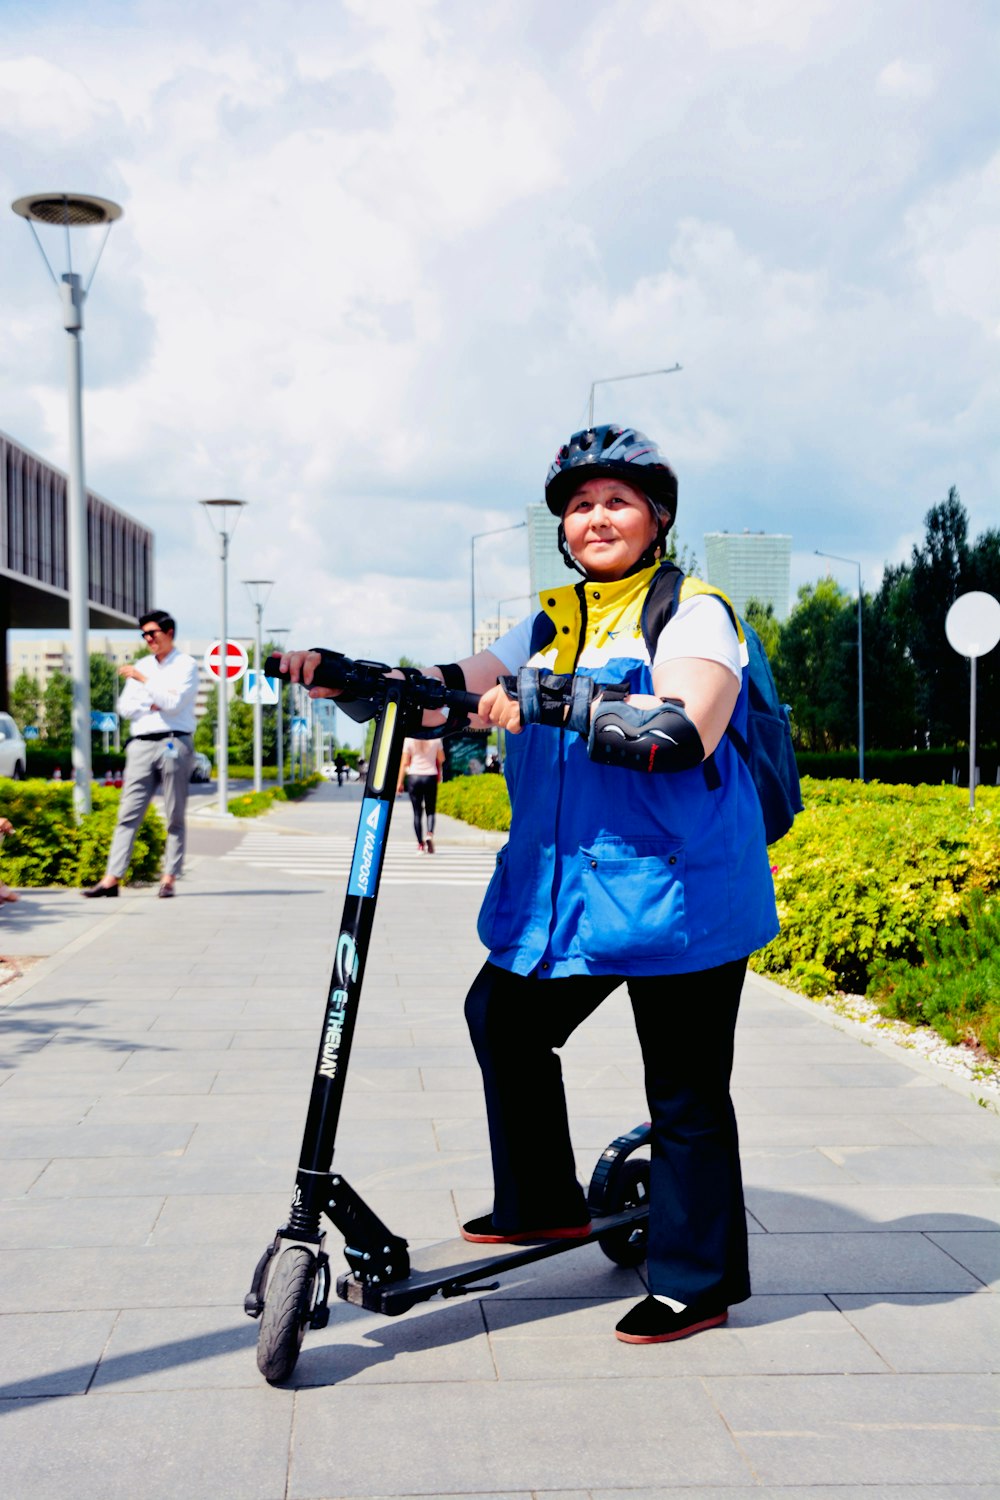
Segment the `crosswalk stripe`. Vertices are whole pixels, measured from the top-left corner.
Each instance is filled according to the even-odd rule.
[[[353,862],[354,839],[338,835],[299,836],[263,832],[247,833],[240,845],[222,857],[225,861],[302,876],[346,881]],[[439,847],[432,857],[391,838],[387,850],[381,881],[384,886],[426,885],[447,886],[485,886],[495,869],[496,853],[487,848]]]

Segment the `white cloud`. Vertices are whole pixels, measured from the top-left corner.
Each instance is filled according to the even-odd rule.
[[[879,93],[891,98],[907,101],[921,102],[930,98],[936,90],[935,70],[931,64],[915,62],[897,58],[880,70],[876,82],[876,88]]]
[[[683,374],[598,389],[597,419],[626,416],[666,443],[681,471],[681,534],[697,547],[703,525],[745,524],[748,509],[814,543],[879,557],[956,481],[975,516],[991,502],[994,468],[997,164],[980,165],[993,119],[993,81],[976,66],[996,28],[915,17],[899,57],[902,6],[782,0],[618,0],[612,5],[511,0],[473,30],[454,3],[249,4],[237,37],[196,4],[115,6],[112,26],[98,5],[68,36],[38,18],[7,41],[0,125],[11,145],[0,181],[15,197],[11,168],[66,182],[86,163],[89,187],[125,203],[87,307],[87,468],[93,485],[158,529],[158,587],[196,634],[214,629],[215,561],[196,499],[231,492],[251,502],[234,545],[234,570],[276,577],[272,609],[299,633],[376,654],[451,655],[468,639],[468,536],[521,518],[557,445],[583,418],[593,378],[681,362]],[[0,372],[17,401],[1,424],[58,459],[64,451],[65,397],[57,310],[30,244],[12,240],[0,286],[8,312]],[[528,586],[519,536],[482,550],[481,612]],[[54,91],[63,113],[39,156],[33,123]]]

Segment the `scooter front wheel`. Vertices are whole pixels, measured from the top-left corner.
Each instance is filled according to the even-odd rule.
[[[281,1253],[268,1282],[265,1304],[261,1319],[257,1349],[258,1368],[270,1384],[278,1384],[288,1379],[295,1367],[311,1311],[313,1289],[318,1267],[317,1259],[302,1246],[291,1246]]]

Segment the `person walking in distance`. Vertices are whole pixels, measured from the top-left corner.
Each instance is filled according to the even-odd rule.
[[[159,890],[160,898],[173,897],[175,881],[182,869],[185,839],[185,814],[193,757],[192,743],[199,670],[195,659],[177,650],[174,644],[175,621],[167,612],[156,610],[139,617],[140,631],[152,654],[119,669],[125,684],[118,702],[119,713],[131,722],[132,732],[126,748],[126,767],[116,826],[104,877],[96,884],[81,890],[85,897],[117,897],[120,882],[129,865],[136,834],[156,790],[162,789],[167,826],[166,864]]]
[[[444,760],[444,748],[441,741],[415,738],[405,738],[396,794],[405,788],[411,801],[418,852],[434,853],[433,837],[436,823],[436,796]],[[426,837],[424,833],[424,819],[426,815]]]

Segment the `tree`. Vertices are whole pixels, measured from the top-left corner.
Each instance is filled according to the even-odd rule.
[[[16,679],[11,693],[10,710],[19,727],[38,726],[43,693],[36,678],[22,671]]]
[[[89,657],[90,679],[90,696],[92,709],[107,712],[115,711],[119,689],[119,676],[114,664],[101,654],[93,653]]]
[[[750,597],[743,612],[745,620],[755,630],[769,658],[773,661],[778,655],[781,632],[781,625],[775,615],[773,603],[769,602],[765,603],[756,598]]]
[[[909,568],[905,565],[886,567],[878,594],[866,600],[863,617],[865,696],[865,728],[866,746],[875,749],[916,748],[918,739],[917,722],[917,675],[910,651],[911,581]]]
[[[58,748],[68,747],[72,742],[72,680],[65,674],[57,670],[52,673],[44,692],[44,732],[47,743]]]
[[[910,566],[908,626],[910,652],[916,675],[916,703],[919,734],[925,745],[948,745],[961,738],[968,720],[968,676],[957,669],[956,655],[945,638],[945,620],[950,606],[960,594],[969,591],[971,572],[967,514],[954,485],[945,501],[932,508],[925,517],[926,534],[922,546],[913,548]]]
[[[791,706],[796,742],[804,749],[841,749],[857,744],[857,689],[856,606],[831,578],[826,578],[800,588],[796,605],[781,630],[778,650],[772,665],[779,693]]]

